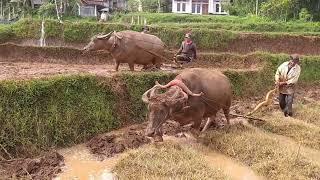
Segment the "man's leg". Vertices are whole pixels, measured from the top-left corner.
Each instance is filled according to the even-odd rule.
[[[292,107],[294,95],[292,94],[288,94],[286,97],[286,108],[285,108],[288,115],[292,117],[293,114]]]
[[[286,117],[286,110],[285,112],[286,104],[286,95],[284,94],[279,93],[279,104],[282,111],[283,111],[285,115]]]

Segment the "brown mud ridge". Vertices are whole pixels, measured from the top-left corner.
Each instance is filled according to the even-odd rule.
[[[152,142],[149,138],[144,135],[144,133],[147,125],[147,121],[145,123],[134,125],[115,131],[97,136],[93,138],[87,143],[87,147],[89,148],[92,153],[98,156],[102,159],[106,157],[111,157],[115,155],[123,152],[129,149],[135,149],[141,146]],[[163,124],[163,131],[164,135],[173,136],[177,135],[179,133],[183,132],[187,132],[190,128],[186,127],[182,127],[177,123],[170,121]]]
[[[0,62],[13,62],[36,63],[48,63],[71,64],[96,65],[103,64],[114,64],[114,63],[110,54],[106,52],[101,51],[95,52],[90,52],[84,53],[81,49],[77,49],[69,47],[50,47],[28,46],[24,46],[8,43],[4,44],[0,44]],[[255,68],[261,66],[261,60],[257,59],[254,55],[240,56],[232,54],[224,54],[202,53],[200,52],[197,60],[189,66],[205,67],[212,66],[217,67],[242,68],[240,69]],[[165,56],[167,59],[164,63],[172,63],[173,57],[175,51],[166,51]]]
[[[221,46],[214,48],[210,49],[210,51],[219,52],[229,52],[242,54],[253,53],[251,52],[262,51],[276,53],[285,53],[289,54],[296,53],[304,55],[320,55],[320,37],[316,36],[309,36],[289,34],[279,34],[247,33],[239,33],[238,37],[232,40],[227,42],[225,46]],[[66,43],[60,40],[50,39],[45,40],[50,47],[58,46],[62,49],[78,48],[81,49],[87,44],[85,43]],[[39,46],[39,40],[31,39],[23,39],[25,40],[13,41],[9,42],[12,43],[19,44],[22,46]],[[105,60],[101,59],[102,63]],[[177,47],[170,47],[173,48],[179,48]],[[0,50],[2,47],[0,44]],[[1,55],[1,49],[0,52]]]
[[[44,179],[50,179],[54,178],[57,174],[61,172],[61,168],[64,164],[64,160],[63,156],[62,156],[56,152],[50,152],[48,153],[42,157],[34,159],[28,159],[30,158],[22,159],[4,160],[0,160],[0,173],[1,175],[0,180],[1,178],[8,179],[20,179],[24,178],[41,180]]]
[[[63,64],[49,63],[17,62],[0,62],[0,80],[9,80],[9,79],[13,80],[17,79],[21,80],[25,79],[44,78],[49,76],[62,75],[90,74],[100,76],[111,76],[118,73],[114,71],[114,65],[112,64],[82,65],[84,64]],[[181,70],[174,67],[173,68],[171,64],[161,67],[161,71],[174,72]],[[214,68],[214,69],[222,71],[228,70],[237,71],[258,71],[258,69],[244,69]],[[125,71],[129,72],[129,68],[127,64],[121,64],[119,72]],[[136,65],[135,67],[135,71],[142,71],[142,66]],[[151,69],[147,71],[152,71]]]
[[[261,34],[257,33],[242,33],[239,37],[235,39],[230,41],[225,47],[221,47],[216,50],[219,52],[228,52],[244,54],[257,51],[263,51],[275,53],[284,53],[291,54],[296,53],[304,55],[320,55],[320,37],[314,36],[290,35],[282,34],[284,35],[277,35],[279,34],[273,36],[272,34],[268,35]]]

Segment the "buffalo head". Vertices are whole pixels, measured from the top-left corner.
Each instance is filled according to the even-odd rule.
[[[122,39],[123,38],[119,35],[114,31],[115,32],[111,32],[105,35],[102,35],[94,36],[91,40],[88,45],[83,48],[84,52],[91,51],[105,50],[110,52],[111,49],[114,48],[118,40]]]
[[[180,80],[175,79],[166,85],[160,85],[157,81],[155,86],[147,91],[143,94],[142,99],[148,106],[148,113],[147,117],[149,121],[146,131],[146,135],[149,136],[159,135],[162,136],[161,128],[163,123],[173,115],[173,113],[181,111],[185,107],[188,100],[188,96],[200,96],[204,93],[195,94],[189,90],[187,86]],[[164,93],[160,93],[159,90],[164,88],[168,88]]]

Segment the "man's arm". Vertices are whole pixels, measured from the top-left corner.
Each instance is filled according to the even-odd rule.
[[[277,69],[275,76],[275,83],[278,84],[279,82],[280,77],[281,73],[280,70],[281,72],[281,67],[280,65]]]
[[[182,43],[179,50],[178,51],[175,55],[178,55],[182,52],[183,48],[183,41]]]

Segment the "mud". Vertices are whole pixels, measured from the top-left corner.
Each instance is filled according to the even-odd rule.
[[[15,178],[22,179],[20,178],[36,179],[40,180],[45,179],[51,179],[61,172],[61,168],[64,164],[64,160],[63,156],[62,156],[56,152],[51,152],[49,153],[48,153],[42,157],[34,159],[16,159],[10,160],[0,161],[0,174],[2,174],[1,178],[8,179]]]
[[[114,133],[106,134],[95,137],[88,142],[87,146],[93,154],[95,154],[101,157],[111,157],[115,155],[123,152],[128,149],[132,149],[137,148],[143,145],[152,142],[145,136],[144,136],[143,132],[142,132],[130,130],[129,131],[122,133],[118,134]]]
[[[315,36],[289,35],[291,36],[283,35],[281,36],[277,35],[274,37],[268,37],[265,35],[257,33],[243,33],[237,38],[228,43],[227,47],[222,47],[217,50],[219,52],[228,52],[244,54],[253,52],[258,51],[263,51],[275,53],[284,53],[291,54],[296,53],[304,55],[318,55],[320,51],[320,38]]]
[[[86,64],[68,64],[48,63],[26,62],[0,62],[0,80],[7,80],[18,79],[22,80],[27,79],[44,78],[49,76],[62,75],[90,74],[100,76],[110,76],[116,74],[113,64],[98,64],[94,65]],[[161,69],[162,71],[171,72],[176,72],[181,71],[169,65],[164,65]],[[125,71],[129,71],[129,68],[127,64],[120,64],[119,72]],[[230,70],[239,71],[246,69],[227,69],[211,68],[220,71]],[[142,70],[142,66],[136,65],[135,67],[135,71],[145,71],[147,70]]]
[[[125,151],[131,149],[135,149],[151,142],[151,138],[144,136],[148,121],[144,123],[133,125],[119,130],[97,136],[91,139],[86,145],[89,148],[90,152],[96,155],[101,159],[112,157],[117,154],[123,153]],[[163,124],[163,134],[169,136],[175,136],[180,133],[188,132],[190,130],[190,126],[181,127],[177,122],[169,121]]]
[[[57,47],[53,46],[49,47],[27,46],[8,43],[4,44],[0,44],[0,62],[19,62],[48,63],[71,64],[93,65],[108,64],[114,64],[112,57],[108,52],[102,51],[92,52],[88,52],[84,53],[81,48],[69,47],[65,47],[61,46]],[[221,68],[244,69],[257,69],[262,68],[263,64],[259,58],[257,58],[253,55],[248,55],[239,57],[238,55],[230,54],[220,54],[206,53],[198,52],[199,55],[196,61],[186,66],[187,67],[212,67]],[[176,51],[177,50],[171,51],[167,50],[165,53],[165,57],[170,61],[165,61],[164,63],[168,64],[172,63],[173,57]]]
[[[28,46],[24,46],[13,44],[8,43],[6,44],[0,44],[0,61],[5,62],[28,62],[51,63],[75,64],[98,64],[113,63],[112,58],[107,52],[89,52],[85,53],[80,49],[71,48],[67,47],[46,47]]]

